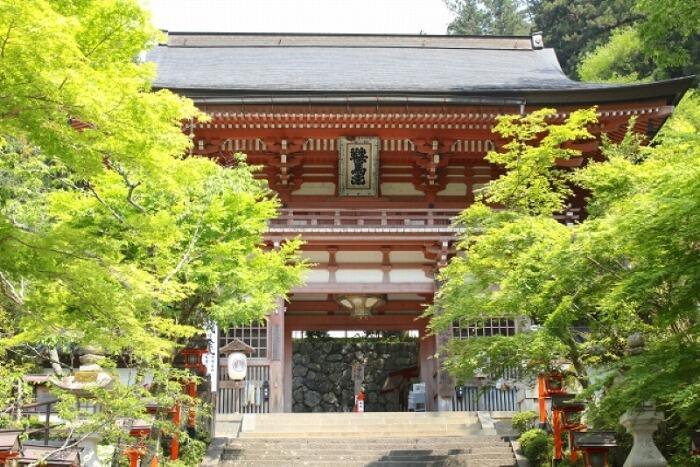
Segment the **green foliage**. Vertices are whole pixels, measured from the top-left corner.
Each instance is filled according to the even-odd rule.
[[[667,77],[696,74],[700,71],[700,9],[693,0],[637,0],[636,9],[643,15],[644,19],[639,22],[638,28],[645,55],[656,64],[661,73]]]
[[[533,330],[510,337],[496,336],[452,342],[447,349],[446,367],[460,380],[482,373],[497,378],[503,375],[503,367],[519,368],[524,375],[550,369],[565,370],[573,375],[591,404],[591,418],[594,428],[602,413],[613,426],[624,411],[651,401],[666,414],[674,433],[685,433],[700,423],[700,367],[696,357],[700,352],[697,292],[700,288],[700,257],[697,253],[697,240],[700,236],[700,143],[700,99],[690,92],[657,137],[654,146],[642,146],[642,138],[630,133],[619,143],[603,142],[604,161],[592,162],[565,177],[589,193],[587,218],[575,226],[564,226],[550,218],[557,182],[521,191],[519,196],[505,201],[499,211],[477,202],[458,218],[464,230],[458,248],[461,252],[440,272],[443,283],[429,312],[433,329],[446,329],[455,322],[477,323],[486,317],[523,317],[534,325]],[[546,170],[551,160],[527,149],[505,177],[528,165],[545,180],[563,176]],[[640,333],[646,338],[646,349],[639,355],[626,354],[627,338]],[[679,455],[680,441],[670,441],[663,448],[668,457]],[[485,198],[501,183],[497,180],[485,189]],[[514,159],[508,155],[499,160],[506,164]],[[515,125],[530,124],[517,119]]]
[[[568,172],[556,169],[556,160],[565,160],[582,155],[580,151],[563,147],[564,143],[589,139],[593,136],[587,131],[587,125],[598,121],[594,109],[574,111],[563,124],[547,124],[547,120],[553,117],[557,111],[553,109],[541,109],[523,116],[518,115],[500,116],[493,131],[508,139],[503,152],[492,151],[487,154],[486,159],[505,168],[507,173],[488,185],[485,191],[484,199],[490,203],[504,206],[519,212],[536,215],[557,213],[563,210],[565,199],[573,193],[568,185]]]
[[[579,74],[582,79],[588,81],[625,82],[654,79],[663,79],[697,74],[700,70],[700,13],[695,2],[687,0],[636,0],[632,12],[635,17],[633,22],[615,29],[606,42],[597,41],[595,51],[588,47],[586,56],[580,55]]]
[[[445,0],[446,5],[456,16],[448,26],[448,34],[471,35],[527,35],[530,31],[530,24],[527,17],[526,4],[518,0]]]
[[[610,38],[609,42],[598,47],[584,57],[578,68],[578,74],[582,81],[620,83],[629,83],[638,81],[643,77],[651,76],[654,65],[643,53],[641,41],[637,30],[632,27],[624,27],[615,31]]]
[[[175,461],[166,460],[165,465],[169,467],[186,467],[200,465],[206,453],[207,447],[207,443],[198,439],[185,436],[181,441],[180,458]]]
[[[548,434],[544,430],[538,429],[532,429],[525,432],[519,437],[519,441],[523,454],[533,466],[538,466],[548,462],[552,454],[552,448],[553,442]]]
[[[235,167],[225,168],[208,159],[186,157],[192,143],[183,129],[184,122],[207,120],[190,101],[166,91],[151,91],[155,68],[137,57],[160,39],[160,34],[148,21],[148,15],[135,0],[26,1],[0,0],[0,305],[0,408],[19,403],[30,392],[15,389],[22,375],[33,370],[31,362],[48,364],[52,351],[74,359],[78,346],[92,345],[125,361],[133,370],[133,380],[88,394],[102,409],[94,415],[75,409],[75,399],[55,388],[62,419],[76,426],[71,436],[95,430],[114,443],[124,442],[124,433],[116,420],[143,417],[145,400],[158,400],[167,408],[177,402],[190,403],[182,393],[181,382],[192,375],[169,366],[175,353],[190,337],[215,323],[222,326],[262,319],[293,285],[300,282],[304,264],[297,256],[298,240],[290,241],[273,250],[261,245],[268,220],[276,215],[279,203],[264,182],[256,180],[241,154]],[[156,423],[167,429],[165,418],[159,416]],[[154,380],[146,388],[146,375]]]
[[[582,57],[604,43],[615,29],[630,24],[638,18],[640,14],[634,10],[635,0],[607,0],[585,1],[555,0],[536,0],[531,3],[531,8],[535,28],[543,31],[545,46],[554,48],[564,71],[570,76],[574,76],[577,67]]]
[[[535,412],[531,411],[526,411],[524,412],[519,412],[514,414],[512,418],[512,426],[518,433],[522,434],[527,431],[533,429],[538,418],[538,416]]]

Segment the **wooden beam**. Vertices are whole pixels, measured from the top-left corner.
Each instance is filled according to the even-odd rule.
[[[442,138],[479,139],[492,139],[496,137],[489,129],[473,129],[443,128],[439,129],[423,128],[341,128],[311,128],[306,125],[298,124],[296,128],[229,128],[225,127],[213,128],[195,128],[196,138],[213,139],[247,139],[275,137],[291,139],[298,138],[313,138],[317,139],[336,138],[343,136],[378,136],[385,139]]]
[[[325,293],[348,294],[355,293],[379,294],[394,293],[435,293],[435,287],[433,282],[411,282],[407,283],[311,283],[293,288],[291,293]]]
[[[422,269],[427,266],[432,266],[432,264],[424,262],[420,263],[392,263],[388,262],[385,264],[377,262],[370,263],[337,263],[336,265],[331,265],[338,269],[379,269],[388,268],[389,270]],[[312,269],[324,270],[330,265],[326,263],[314,263],[317,265]],[[372,251],[370,248],[366,251]]]
[[[421,318],[414,315],[407,314],[405,315],[373,315],[367,318],[356,318],[346,315],[286,315],[285,320],[285,327],[290,330],[340,330],[344,329],[357,330],[415,330],[424,331],[429,321],[425,318]]]
[[[332,311],[336,312],[342,310],[339,304],[332,300],[320,301],[298,301],[293,299],[286,307],[287,312],[303,312],[326,311]],[[432,302],[432,300],[404,300],[398,301],[390,300],[385,304],[377,308],[377,312],[395,311],[418,312],[422,312],[426,304]]]

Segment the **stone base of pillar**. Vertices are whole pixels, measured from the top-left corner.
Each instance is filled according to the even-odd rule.
[[[82,448],[81,457],[81,466],[86,467],[102,467],[102,463],[97,454],[97,445],[100,439],[100,435],[93,433],[82,440],[78,445],[78,446]]]
[[[438,405],[437,410],[441,412],[448,412],[453,411],[452,400],[448,398],[442,397],[438,397],[437,401]]]
[[[644,408],[640,411],[634,411],[628,410],[620,419],[620,423],[633,435],[633,446],[623,466],[624,467],[665,467],[669,465],[655,444],[652,435],[657,429],[659,422],[663,420],[663,413],[657,412],[652,406]]]

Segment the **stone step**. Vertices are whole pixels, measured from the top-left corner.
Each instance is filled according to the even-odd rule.
[[[502,437],[498,435],[474,435],[468,436],[461,435],[457,436],[444,436],[438,439],[446,443],[488,443],[504,441]],[[316,439],[312,441],[308,441],[301,437],[295,440],[283,439],[273,438],[251,441],[245,441],[246,444],[255,443],[287,443],[294,442],[298,443],[335,444],[344,444],[347,442],[341,438]],[[412,436],[404,436],[403,441],[407,443],[418,443],[427,442],[423,438]],[[383,440],[379,438],[363,441],[364,445],[375,443],[383,444]],[[227,443],[236,443],[237,439],[230,439]],[[393,444],[401,440],[392,440]],[[431,444],[436,440],[430,440]]]
[[[349,452],[360,452],[374,455],[388,452],[407,453],[407,452],[418,453],[453,454],[486,454],[497,453],[505,451],[510,452],[510,446],[505,444],[498,445],[464,446],[460,445],[448,446],[443,445],[433,447],[392,445],[368,447],[356,446],[350,446],[346,448],[335,447],[321,448],[313,446],[303,447],[270,447],[266,446],[234,447],[226,447],[225,452],[232,453],[253,453],[257,454],[274,453],[295,454],[317,452],[337,454],[341,454]]]
[[[508,442],[501,440],[482,440],[466,441],[462,439],[454,440],[446,440],[441,437],[425,438],[421,440],[407,439],[397,437],[390,440],[372,440],[371,438],[363,439],[332,440],[320,438],[308,440],[300,440],[293,438],[270,441],[266,439],[236,439],[228,443],[225,447],[232,449],[288,449],[292,448],[303,449],[317,449],[321,448],[330,450],[337,449],[353,449],[360,446],[364,449],[384,449],[393,447],[407,449],[476,448],[498,447],[509,446]]]
[[[273,452],[290,453],[311,452],[338,453],[360,451],[364,453],[402,452],[415,452],[419,453],[423,452],[440,453],[485,453],[500,452],[504,450],[510,451],[510,446],[504,442],[499,444],[483,445],[446,445],[426,446],[404,445],[399,444],[393,445],[389,444],[372,446],[350,445],[345,447],[339,446],[330,446],[326,447],[310,445],[311,446],[272,446],[268,445],[262,446],[225,446],[225,452],[243,452],[266,453]]]
[[[262,423],[268,422],[273,423],[346,423],[350,421],[357,422],[365,421],[369,422],[376,421],[383,422],[387,421],[410,422],[425,420],[477,420],[477,414],[466,412],[366,412],[364,413],[285,413],[263,414],[217,414],[217,421],[235,421],[246,418]]]
[[[277,450],[281,451],[294,450],[317,450],[321,448],[328,452],[341,451],[360,448],[368,452],[380,451],[388,449],[418,451],[435,451],[439,450],[473,452],[487,452],[491,450],[498,450],[509,447],[509,443],[505,441],[477,443],[458,443],[454,442],[418,443],[403,442],[399,437],[395,442],[387,442],[373,444],[360,441],[355,443],[336,444],[330,443],[307,443],[303,442],[293,443],[256,443],[256,439],[236,441],[223,447],[228,450]]]
[[[266,420],[257,419],[248,423],[253,424],[257,427],[274,426],[308,425],[315,426],[336,426],[359,425],[365,426],[388,425],[418,425],[441,424],[473,424],[478,422],[477,417],[443,418],[427,418],[405,419],[389,417],[368,419],[361,417],[348,416],[341,419],[308,419]]]
[[[333,457],[354,456],[353,452],[362,457],[367,456],[375,457],[385,455],[390,455],[395,457],[426,456],[453,456],[466,454],[501,457],[504,453],[512,456],[510,450],[504,446],[502,447],[487,447],[480,449],[476,448],[432,449],[372,449],[357,451],[329,449],[320,450],[308,449],[285,449],[281,450],[245,449],[238,450],[234,449],[224,449],[224,456],[230,459],[234,458],[249,458],[252,456],[305,456],[311,453],[316,453],[316,455]]]
[[[419,431],[438,431],[461,430],[476,427],[476,424],[453,424],[431,423],[429,424],[406,424],[402,425],[390,424],[376,424],[372,425],[364,424],[328,425],[282,425],[278,426],[266,425],[256,425],[251,431],[285,432],[302,430],[306,432],[346,432],[369,431],[390,431],[394,430],[399,431],[408,432],[412,430]],[[249,431],[245,426],[243,431]]]
[[[320,431],[314,431],[265,432],[260,431],[244,432],[239,433],[239,439],[271,438],[269,437],[288,438],[296,438],[300,437],[309,438],[325,438],[332,434],[345,438],[362,438],[362,439],[379,437],[390,438],[398,438],[405,437],[408,433],[412,436],[429,437],[456,436],[472,435],[476,434],[476,430],[447,430],[441,431],[413,430],[409,432],[405,431],[360,431],[348,432],[342,431],[338,432]]]
[[[221,458],[226,459],[277,460],[281,459],[298,460],[310,459],[321,460],[346,459],[357,460],[371,460],[385,457],[395,459],[408,459],[435,460],[432,458],[463,457],[473,459],[509,459],[513,458],[513,453],[505,448],[487,451],[459,452],[459,450],[417,450],[413,451],[400,449],[396,450],[392,449],[381,451],[313,451],[309,450],[289,451],[250,451],[246,450],[238,451],[225,449]]]
[[[232,438],[221,448],[219,466],[330,466],[334,467],[381,466],[423,467],[428,466],[467,466],[490,467],[515,465],[515,458],[508,442],[490,431],[483,430],[476,416],[464,413],[390,413],[332,414],[324,413],[302,414],[247,414],[239,417],[241,429],[237,438]],[[236,418],[216,426],[236,426]]]
[[[284,457],[280,456],[276,457],[269,456],[264,458],[222,458],[222,462],[235,461],[245,461],[277,463],[277,465],[285,465],[289,463],[297,464],[301,464],[308,461],[329,463],[336,462],[340,465],[345,465],[349,463],[362,463],[366,465],[371,465],[375,462],[381,461],[410,463],[415,462],[420,462],[424,463],[433,462],[451,462],[455,465],[479,465],[484,462],[491,462],[503,465],[514,465],[514,460],[513,456],[490,457],[480,456],[439,456],[421,456],[405,457],[383,456],[343,456],[339,457],[323,456],[304,457],[306,456]]]
[[[309,460],[297,462],[259,461],[238,461],[234,460],[222,461],[218,466],[227,467],[299,467],[303,466],[322,467],[378,467],[382,466],[393,467],[498,467],[512,467],[516,464],[514,460],[507,461],[495,460],[457,461],[450,459],[446,460],[419,462],[380,460],[374,461],[370,463],[362,462],[345,462],[340,465],[336,462],[318,461],[313,461]]]

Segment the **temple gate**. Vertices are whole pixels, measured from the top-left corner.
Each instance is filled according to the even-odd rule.
[[[635,117],[634,131],[652,136],[691,83],[690,78],[635,85],[601,85],[573,82],[562,73],[553,51],[542,47],[541,37],[480,37],[442,36],[169,33],[167,44],[159,45],[146,57],[158,66],[157,88],[166,88],[189,97],[212,118],[207,122],[189,122],[185,129],[194,139],[193,155],[212,158],[225,165],[235,163],[234,153],[246,153],[250,164],[263,166],[257,177],[266,180],[284,204],[279,217],[271,221],[265,240],[270,249],[299,234],[306,241],[302,253],[315,265],[308,273],[305,284],[293,290],[288,303],[280,302],[266,322],[219,332],[219,347],[238,337],[256,350],[249,360],[247,387],[239,388],[226,379],[225,360],[219,359],[217,413],[292,411],[292,332],[337,329],[372,330],[420,330],[419,377],[426,386],[427,410],[514,410],[514,394],[501,388],[474,395],[473,385],[460,390],[432,356],[447,339],[519,332],[527,324],[495,318],[487,325],[456,323],[452,332],[429,337],[421,313],[437,291],[436,272],[453,256],[456,228],[451,220],[472,202],[479,188],[502,173],[502,169],[483,159],[488,151],[500,148],[505,141],[491,132],[499,115],[524,114],[543,107],[555,107],[558,112],[550,121],[561,122],[574,110],[597,105],[599,121],[590,131],[620,141],[631,117]],[[583,157],[561,162],[562,169],[600,157],[597,141],[572,144]],[[577,191],[558,218],[567,224],[584,215],[584,194]]]

